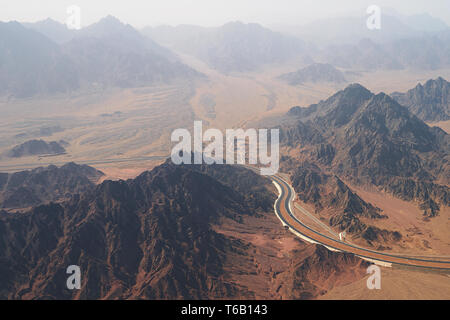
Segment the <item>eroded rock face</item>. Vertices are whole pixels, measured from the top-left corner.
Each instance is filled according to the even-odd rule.
[[[238,177],[255,175],[246,169],[226,166],[176,166],[168,162],[131,180],[125,181],[106,181],[87,192],[74,196],[68,201],[37,206],[27,212],[11,213],[4,211],[0,213],[0,270],[3,276],[0,281],[0,297],[15,299],[117,299],[206,299],[234,297],[251,298],[257,294],[257,290],[274,290],[270,281],[256,286],[251,282],[246,289],[233,281],[234,277],[250,272],[249,261],[254,261],[255,252],[262,250],[243,240],[251,226],[244,226],[242,220],[246,217],[265,223],[262,215],[265,202],[253,201],[253,197],[259,199],[276,200],[270,181],[257,176],[260,185],[251,187],[250,195],[246,194],[248,181]],[[322,256],[316,257],[315,249],[289,255],[286,259],[311,257],[307,262],[310,269],[319,268],[318,274],[327,280],[336,269],[346,265],[319,249]],[[321,294],[320,290],[310,286],[311,279],[308,275],[296,281],[296,292],[303,292],[297,295],[279,295],[274,291],[273,296],[284,298],[302,297],[309,298]],[[66,268],[70,265],[79,265],[82,273],[82,290],[71,291],[66,288]],[[237,232],[242,232],[242,240],[216,231],[215,226],[220,226],[224,220],[235,221]],[[291,286],[290,269],[279,279],[285,278],[281,286]],[[317,247],[299,242],[299,248]],[[271,208],[264,215],[275,219]],[[275,233],[286,233],[279,224],[275,223],[279,229]],[[358,262],[348,260],[349,265],[355,266]],[[335,280],[328,282],[332,287]],[[264,259],[274,259],[269,255]]]
[[[398,102],[406,107],[419,118],[424,121],[445,121],[450,119],[450,83],[442,78],[440,77],[434,80],[429,80],[424,84],[419,84],[414,88],[404,93],[395,92],[391,96]]]
[[[360,85],[353,84],[324,101],[306,108],[295,107],[290,110],[280,128],[281,143],[288,148],[300,150],[297,154],[298,159],[307,159],[337,176],[347,179],[357,184],[371,184],[402,199],[422,203],[425,215],[432,216],[437,213],[439,205],[449,205],[450,190],[447,185],[450,180],[449,160],[450,148],[450,136],[438,128],[430,127],[390,97],[382,93],[375,95]],[[284,167],[288,169],[295,169],[297,160],[291,157]]]
[[[5,173],[0,175],[0,208],[15,208],[23,208],[51,201],[61,201],[69,198],[76,194],[82,193],[94,188],[95,184],[104,173],[85,165],[78,165],[74,163],[69,163],[60,167],[53,166],[37,168],[29,171],[25,171],[9,174]]]
[[[367,218],[372,220],[388,218],[382,212],[382,210],[365,201],[354,192],[340,179],[336,175],[323,173],[317,165],[306,162],[300,164],[291,173],[292,184],[299,198],[306,203],[313,204],[317,212],[327,209],[331,213],[328,223],[339,230],[346,231],[351,234],[356,235],[364,239],[368,244],[373,246],[381,244],[396,242],[403,238],[399,232],[382,229],[361,221],[361,218]]]

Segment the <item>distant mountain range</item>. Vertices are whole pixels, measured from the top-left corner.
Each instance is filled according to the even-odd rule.
[[[68,29],[66,25],[56,21],[49,18],[48,19],[32,23],[21,23],[25,27],[36,31],[44,35],[51,40],[56,43],[61,44],[65,43],[73,39],[77,32],[76,30]]]
[[[181,63],[174,54],[145,37],[130,26],[123,24],[115,18],[108,16],[97,23],[76,32],[65,31],[65,26],[53,21],[46,21],[35,24],[26,24],[27,28],[16,22],[0,23],[0,94],[8,94],[19,97],[26,97],[38,94],[48,94],[66,92],[82,88],[115,86],[122,87],[135,87],[158,83],[165,83],[178,79],[184,80],[200,77],[199,73]]]
[[[297,85],[309,82],[310,83],[342,83],[346,81],[344,74],[340,71],[329,64],[315,63],[294,72],[283,74],[278,78],[285,81],[291,85]]]
[[[26,28],[17,22],[12,22],[6,23],[0,22],[0,94],[10,94],[19,97],[25,97],[34,95],[40,93],[50,93],[65,92],[76,89],[80,86],[80,80],[75,66],[68,55],[64,53],[62,48],[52,41],[40,33]]]
[[[201,74],[181,62],[169,48],[196,57],[222,73],[256,71],[266,65],[296,61],[305,66],[317,62],[341,68],[357,70],[400,69],[410,68],[432,70],[450,66],[450,30],[436,22],[430,30],[421,32],[399,32],[397,36],[382,40],[375,37],[354,37],[353,41],[328,42],[319,47],[299,38],[275,32],[254,23],[231,22],[220,27],[212,28],[184,25],[173,27],[166,26],[145,28],[140,32],[113,17],[109,16],[96,23],[78,31],[70,30],[60,23],[49,19],[40,22],[20,24],[16,22],[0,23],[0,95],[11,95],[17,97],[28,97],[40,94],[64,93],[85,88],[135,87],[168,82],[201,78]],[[329,74],[334,80],[343,78],[330,70]],[[429,21],[429,17],[415,17],[419,20]],[[304,29],[313,34],[313,29]],[[304,70],[309,73],[315,70]]]
[[[242,72],[256,70],[266,64],[281,62],[300,56],[305,56],[306,60],[312,61],[308,56],[308,46],[301,40],[272,31],[254,23],[246,24],[239,22],[232,22],[216,28],[208,28],[186,25],[171,27],[166,26],[153,28],[149,27],[144,29],[143,33],[160,43],[185,53],[190,54],[204,61],[214,68],[222,72],[231,72],[235,71]]]
[[[384,43],[380,43],[369,39],[363,39],[356,43],[329,45],[322,49],[315,57],[318,61],[325,61],[337,67],[352,69],[367,70],[396,70],[410,68],[420,70],[433,70],[450,66],[450,31],[440,33],[399,39]]]
[[[295,57],[306,65],[318,62],[342,68],[371,71],[380,69],[395,70],[409,68],[431,70],[450,66],[450,29],[443,22],[428,15],[411,16],[411,17],[383,15],[383,26],[381,30],[368,30],[365,18],[342,18],[316,22],[308,26],[295,28],[297,37],[271,31],[257,24],[246,24],[238,22],[229,23],[217,28],[206,28],[189,25],[182,25],[175,27],[164,26],[152,28],[144,28],[142,32],[159,43],[176,50],[196,57],[222,72],[239,71],[243,72],[256,70],[267,64],[290,61]],[[312,41],[320,38],[317,33],[325,35],[323,41]]]
[[[286,147],[298,149],[300,153],[299,157],[312,160],[322,168],[357,184],[372,184],[401,198],[410,201],[418,201],[426,216],[433,216],[439,213],[439,203],[446,206],[450,205],[450,189],[447,185],[450,178],[449,162],[450,148],[450,136],[440,129],[428,126],[389,96],[383,93],[375,95],[360,85],[353,84],[324,101],[305,108],[296,107],[291,109],[280,128],[282,141]],[[293,171],[298,161],[286,159]]]
[[[411,112],[424,121],[443,121],[450,120],[450,83],[442,78],[440,77],[435,80],[429,80],[425,83],[423,85],[419,83],[416,87],[404,93],[400,93],[396,92],[391,94],[392,97],[401,104],[407,107]]]
[[[366,22],[369,15],[361,11],[359,15],[351,15],[317,20],[304,25],[294,26],[280,26],[276,29],[282,32],[293,35],[307,41],[311,41],[320,46],[327,45],[349,44],[356,43],[363,39],[368,39],[380,43],[384,43],[407,38],[413,38],[440,32],[449,31],[449,26],[441,20],[426,13],[407,16],[399,13],[389,8],[381,7],[381,28],[378,30],[371,30],[367,28]]]

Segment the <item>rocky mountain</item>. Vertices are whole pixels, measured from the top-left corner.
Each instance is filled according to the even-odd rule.
[[[309,82],[312,83],[320,83],[324,82],[333,83],[342,83],[346,81],[344,74],[340,71],[329,64],[315,63],[299,70],[281,75],[278,79],[285,81],[291,85],[297,85]]]
[[[0,95],[12,95],[18,97],[29,97],[37,94],[56,93],[65,92],[79,88],[80,82],[76,69],[70,59],[57,44],[38,32],[26,28],[17,22],[10,22],[6,23],[0,22]]]
[[[46,21],[25,27],[17,22],[0,23],[0,93],[17,97],[28,97],[36,95],[63,93],[86,88],[121,87],[136,87],[179,80],[185,81],[201,77],[199,73],[181,63],[176,55],[147,38],[143,36],[129,25],[125,25],[115,18],[109,16],[92,25],[73,33],[63,34],[64,26],[52,21]],[[45,34],[59,42],[51,41]]]
[[[80,77],[86,84],[96,86],[137,87],[147,84],[166,83],[174,79],[187,80],[201,76],[197,72],[181,63],[173,53],[157,44],[151,40],[143,36],[131,26],[122,23],[114,17],[109,16],[96,23],[80,30],[71,41],[63,45],[63,49],[71,58]]]
[[[342,213],[349,213],[353,215],[357,215],[370,218],[383,218],[381,210],[364,201],[355,193],[340,179],[336,176],[323,173],[316,165],[307,162],[299,164],[292,174],[292,185],[302,201],[314,204],[318,212],[326,207],[332,207],[342,209]]]
[[[343,254],[332,252],[321,246],[309,246],[299,251],[299,253],[295,258],[291,260],[288,269],[277,278],[275,282],[280,285],[280,294],[290,299],[312,299],[327,292],[331,283],[344,279],[352,274],[357,274],[362,275],[370,263],[357,258],[353,255],[349,254]]]
[[[402,39],[411,38],[424,35],[431,35],[448,30],[449,28],[447,24],[441,20],[428,14],[421,14],[406,16],[382,6],[381,30],[369,30],[366,23],[368,15],[362,10],[358,15],[339,16],[316,20],[302,26],[290,27],[280,27],[279,30],[296,36],[302,39],[314,42],[319,45],[329,45],[357,43],[363,39],[368,39],[380,43],[386,43]]]
[[[441,68],[447,68],[450,64],[449,56],[450,50],[449,44],[450,28],[445,22],[428,14],[420,14],[407,16],[385,7],[381,7],[381,29],[371,30],[366,25],[368,16],[365,11],[361,11],[359,15],[341,16],[314,21],[303,26],[287,27],[280,27],[279,30],[295,36],[305,41],[310,41],[320,48],[314,55],[314,60],[325,63],[329,63],[337,67],[361,70],[373,70],[382,69],[395,70],[409,68],[423,70],[433,70]]]
[[[252,289],[232,280],[246,274],[255,268],[255,255],[259,250],[252,244],[219,231],[222,221],[226,220],[229,226],[232,220],[246,235],[244,219],[275,219],[272,210],[275,197],[270,181],[246,169],[222,165],[214,166],[200,166],[174,165],[169,161],[129,181],[106,181],[87,192],[75,195],[69,200],[58,204],[52,203],[37,206],[28,211],[17,213],[0,212],[0,270],[4,276],[0,278],[0,298],[27,299],[183,299],[242,297],[254,297],[254,288],[272,288],[272,283],[261,283]],[[304,250],[295,253],[297,269],[303,265],[311,271],[293,283],[300,298],[312,298],[322,294],[324,290],[302,284],[312,284],[317,276],[327,280],[327,288],[331,288],[336,281],[333,277],[336,269],[349,267],[349,274],[363,276],[364,268],[359,259],[347,255],[341,260],[340,254],[330,254],[312,245],[298,243]],[[240,176],[255,178],[258,184],[250,188],[253,196],[270,197],[273,203],[266,215],[260,204],[251,201],[243,192],[250,182]],[[69,265],[79,265],[81,270],[81,290],[69,291],[66,287],[66,270]],[[283,272],[282,281],[277,287],[282,288],[291,284],[289,274]],[[294,296],[285,294],[286,299]],[[287,232],[280,227],[279,232]]]
[[[60,201],[70,198],[72,195],[82,193],[93,188],[103,173],[91,167],[84,165],[77,165],[73,163],[69,163],[60,167],[52,166],[42,167],[27,171],[23,171],[10,174],[6,173],[0,173],[0,208],[24,208],[52,201]]]
[[[431,128],[386,94],[374,94],[358,84],[353,84],[324,101],[306,108],[295,107],[288,113],[286,121],[280,128],[280,137],[287,148],[297,149],[300,157],[311,159],[324,168],[357,184],[368,183],[379,187],[403,199],[417,201],[425,206],[431,198],[433,208],[439,203],[448,206],[450,191],[447,185],[450,176],[449,167],[449,136],[443,131],[435,127]]]
[[[42,34],[54,42],[60,44],[70,41],[75,35],[77,31],[68,29],[66,25],[49,18],[41,21],[30,23],[21,23],[25,27],[36,31]]]
[[[328,225],[336,227],[341,231],[346,231],[350,234],[354,234],[366,241],[368,245],[372,246],[399,241],[402,237],[399,232],[382,229],[370,224],[362,222],[360,218],[367,218],[371,220],[382,219],[388,218],[380,209],[367,202],[362,199],[353,191],[336,175],[324,173],[319,167],[311,163],[305,162],[297,165],[295,169],[291,171],[291,177],[292,185],[299,197],[303,202],[313,204],[317,213],[325,209],[328,210]]]
[[[393,55],[388,45],[379,43],[370,39],[364,38],[355,43],[328,45],[320,51],[320,60],[341,68],[364,70],[399,70],[405,67],[398,55]]]
[[[30,140],[23,143],[12,148],[7,154],[9,157],[16,158],[27,156],[38,155],[53,155],[66,153],[64,147],[58,142],[54,141],[48,142],[41,140]]]
[[[390,95],[398,102],[409,109],[414,114],[423,121],[443,121],[450,120],[450,83],[441,77],[434,80],[429,80],[423,85],[419,83],[416,87],[404,93],[395,92]]]
[[[429,34],[428,33],[405,37],[386,42],[382,42],[368,38],[364,38],[355,42],[345,43],[326,44],[317,54],[314,58],[318,61],[329,63],[337,67],[351,69],[364,70],[368,71],[373,70],[398,70],[405,69],[428,70],[434,70],[442,68],[447,68],[450,64],[450,30]]]
[[[272,31],[254,23],[246,24],[239,22],[230,22],[220,27],[214,28],[207,28],[185,25],[173,27],[144,28],[143,33],[163,44],[180,51],[194,56],[204,61],[214,68],[224,73],[236,71],[242,72],[255,70],[266,64],[281,62],[299,56],[307,56],[307,45],[298,39],[280,34]]]

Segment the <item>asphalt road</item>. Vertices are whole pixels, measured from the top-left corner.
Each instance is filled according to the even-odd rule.
[[[416,258],[408,256],[396,255],[368,249],[357,246],[337,240],[312,229],[301,222],[292,212],[292,204],[295,197],[295,193],[290,185],[282,178],[278,176],[271,176],[272,180],[279,190],[280,194],[274,205],[275,213],[285,226],[293,232],[306,240],[323,245],[332,250],[344,252],[352,253],[364,259],[386,265],[392,264],[396,264],[417,267],[450,270],[450,259],[445,260],[441,258],[435,259]]]

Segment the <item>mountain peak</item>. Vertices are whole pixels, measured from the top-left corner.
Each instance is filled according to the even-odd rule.
[[[369,90],[360,84],[358,83],[353,83],[349,85],[342,91],[345,92],[356,92],[371,93]]]
[[[89,35],[98,36],[102,36],[111,34],[115,34],[127,29],[131,29],[135,31],[131,26],[123,23],[118,19],[113,16],[109,15],[92,24],[84,29]]]
[[[397,102],[406,107],[413,113],[421,119],[425,121],[445,121],[450,119],[450,83],[440,76],[436,79],[430,79],[423,84],[419,83],[417,86],[405,93],[393,92],[392,96]]]
[[[332,95],[331,99],[337,98],[341,99],[345,99],[340,101],[346,101],[351,104],[359,104],[359,102],[367,100],[373,96],[373,93],[366,88],[360,84],[356,83],[353,83],[349,85],[344,89],[338,92],[333,96]]]
[[[63,25],[64,25],[64,24],[55,20],[51,18],[47,18],[44,20],[42,20],[35,23],[39,24],[54,25],[59,25],[57,26]]]
[[[123,25],[123,23],[117,18],[111,15],[108,15],[100,19],[97,23],[103,23],[114,24],[118,24]]]

